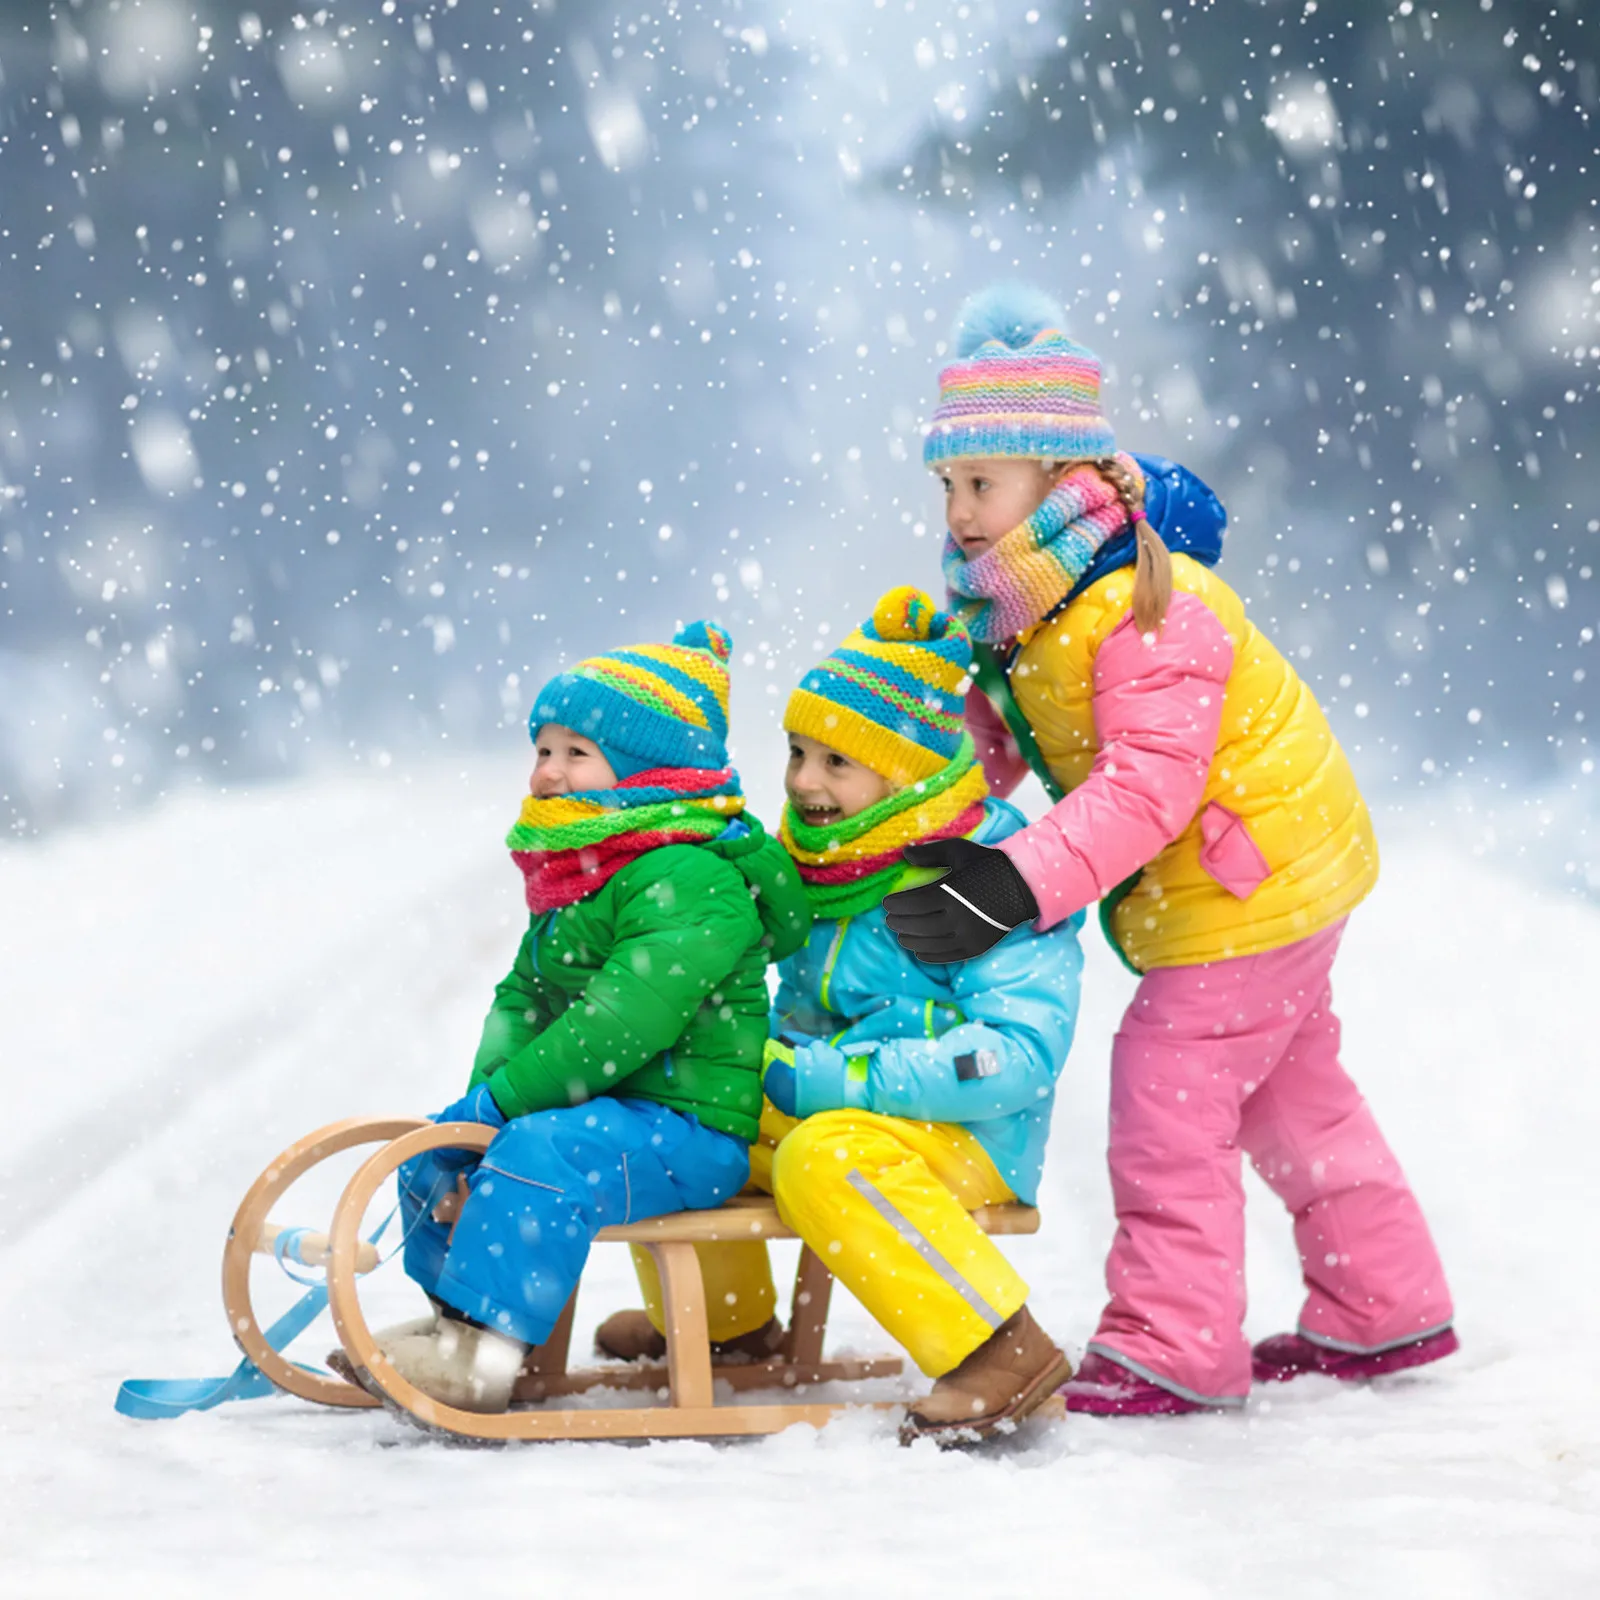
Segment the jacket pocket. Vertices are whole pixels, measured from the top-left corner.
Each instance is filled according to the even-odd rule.
[[[1202,843],[1199,857],[1202,867],[1227,892],[1242,900],[1247,899],[1271,874],[1271,870],[1242,819],[1219,803],[1213,802],[1206,806],[1201,816]]]

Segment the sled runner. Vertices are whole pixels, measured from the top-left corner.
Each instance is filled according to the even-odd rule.
[[[667,1360],[569,1370],[568,1353],[576,1295],[569,1301],[548,1342],[527,1352],[510,1411],[494,1416],[468,1412],[435,1401],[409,1384],[379,1352],[360,1305],[357,1280],[380,1263],[376,1245],[360,1236],[364,1215],[374,1197],[403,1162],[436,1147],[486,1151],[495,1130],[471,1123],[434,1124],[419,1118],[353,1119],[325,1126],[284,1151],[251,1186],[236,1213],[223,1256],[223,1298],[233,1336],[246,1357],[279,1389],[319,1404],[365,1409],[381,1403],[366,1389],[287,1360],[264,1334],[251,1303],[250,1267],[253,1254],[268,1254],[326,1268],[328,1299],[340,1343],[350,1363],[398,1407],[431,1428],[464,1437],[492,1440],[702,1438],[770,1434],[801,1422],[820,1427],[839,1412],[861,1404],[884,1409],[898,1402],[807,1399],[797,1395],[820,1384],[896,1376],[904,1369],[901,1357],[825,1360],[823,1349],[833,1278],[809,1247],[801,1248],[787,1336],[778,1355],[764,1362],[712,1362],[704,1290],[695,1245],[700,1242],[793,1239],[769,1196],[745,1192],[716,1210],[681,1213],[603,1229],[596,1242],[639,1244],[650,1250],[659,1271],[666,1319]],[[322,1161],[359,1145],[382,1144],[349,1179],[326,1235],[282,1228],[268,1213],[288,1187]],[[568,1410],[528,1404],[601,1388],[665,1393],[665,1403]],[[986,1234],[1035,1233],[1039,1214],[1032,1207],[1009,1203],[972,1213]],[[793,1398],[718,1404],[713,1387],[721,1381],[741,1396],[760,1390],[787,1391]],[[439,1221],[453,1221],[460,1191],[444,1196],[433,1212]]]

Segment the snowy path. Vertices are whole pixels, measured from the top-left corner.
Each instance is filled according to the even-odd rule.
[[[242,1189],[275,1151],[312,1126],[355,1111],[428,1110],[453,1093],[516,935],[518,885],[495,844],[522,772],[505,766],[417,778],[314,784],[266,795],[188,800],[115,828],[0,853],[0,1109],[8,1136],[1,1178],[0,1591],[8,1595],[420,1593],[443,1585],[496,1594],[812,1594],[1229,1596],[1575,1597],[1600,1592],[1600,1387],[1595,1380],[1594,1121],[1600,1102],[1589,986],[1600,967],[1600,917],[1417,838],[1390,838],[1381,893],[1354,921],[1339,975],[1348,1057],[1421,1193],[1451,1272],[1466,1350],[1437,1371],[1354,1392],[1321,1381],[1254,1401],[1243,1417],[1035,1425],[984,1456],[898,1450],[891,1420],[868,1415],[749,1444],[553,1445],[483,1453],[423,1441],[381,1414],[342,1415],[269,1399],[157,1426],[117,1418],[110,1401],[121,1377],[222,1374],[234,1363],[216,1292],[219,1242]],[[1102,1159],[1106,1047],[1128,985],[1092,938],[1088,1006],[1057,1114],[1040,1238],[1014,1242],[1042,1321],[1068,1343],[1084,1339],[1097,1312],[1110,1206]],[[1253,1334],[1286,1326],[1296,1303],[1290,1240],[1274,1201],[1251,1179]],[[577,1336],[630,1295],[626,1252],[602,1248],[585,1286]],[[863,1348],[883,1341],[843,1295],[834,1339]]]

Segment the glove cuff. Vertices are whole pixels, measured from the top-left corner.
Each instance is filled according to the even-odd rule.
[[[508,1104],[515,1108],[517,1099],[511,1087],[506,1067],[501,1067],[494,1072],[491,1077],[479,1086],[505,1122],[523,1113],[514,1109],[508,1109]]]
[[[865,1073],[851,1073],[851,1061],[869,1061],[867,1056],[851,1057],[838,1047],[817,1042],[797,1050],[795,1057],[796,1087],[796,1115],[802,1118],[821,1112],[842,1109],[869,1110],[869,1085]]]

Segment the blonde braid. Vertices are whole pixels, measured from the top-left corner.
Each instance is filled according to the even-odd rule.
[[[1142,480],[1120,459],[1113,456],[1098,459],[1093,464],[1111,483],[1121,497],[1135,531],[1136,549],[1136,566],[1132,605],[1136,625],[1142,634],[1153,634],[1161,628],[1170,605],[1173,583],[1170,551],[1144,515]]]

